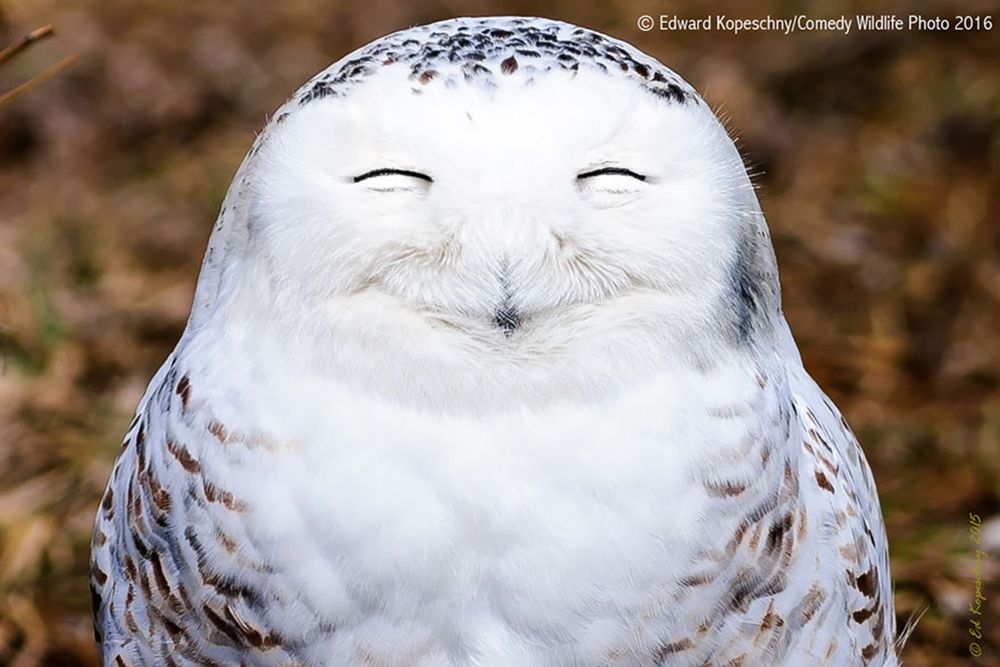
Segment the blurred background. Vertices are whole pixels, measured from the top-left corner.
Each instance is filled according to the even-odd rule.
[[[981,565],[986,601],[983,665],[1000,665],[1000,226],[1000,26],[990,32],[712,33],[638,31],[635,20],[643,13],[698,17],[721,11],[711,2],[525,0],[505,3],[369,0],[358,8],[345,1],[225,2],[188,3],[148,0],[0,0],[0,47],[43,24],[53,23],[59,34],[0,67],[0,92],[8,90],[67,55],[80,55],[78,63],[0,110],[0,665],[95,665],[86,576],[91,519],[123,433],[146,383],[176,342],[186,318],[204,247],[229,180],[266,116],[315,71],[375,37],[409,25],[467,14],[535,14],[577,22],[635,43],[687,78],[725,118],[755,175],[781,267],[785,309],[809,370],[840,406],[863,443],[879,484],[888,525],[900,623],[926,609],[903,654],[905,666],[970,665],[967,607],[974,594],[974,550],[968,539],[969,512],[982,516],[989,558]],[[940,15],[1000,13],[997,2],[806,2],[751,0],[726,13],[748,18],[880,13]]]

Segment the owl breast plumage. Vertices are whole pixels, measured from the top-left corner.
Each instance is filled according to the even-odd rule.
[[[885,532],[872,476],[848,424],[804,370],[781,312],[776,266],[766,226],[737,152],[705,103],[673,72],[625,43],[572,25],[540,19],[496,18],[446,21],[393,34],[349,55],[312,79],[277,112],[236,174],[210,241],[187,329],[141,400],[97,514],[91,571],[97,639],[106,665],[895,665],[895,631]]]

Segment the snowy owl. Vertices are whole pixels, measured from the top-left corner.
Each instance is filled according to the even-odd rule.
[[[679,76],[628,44],[567,23],[531,18],[454,19],[389,35],[347,56],[312,79],[276,112],[237,172],[210,240],[187,328],[141,400],[97,514],[91,572],[98,640],[105,665],[556,666],[651,665],[897,665],[885,531],[874,483],[858,443],[834,406],[807,375],[781,311],[777,270],[767,227],[738,152],[707,104]]]

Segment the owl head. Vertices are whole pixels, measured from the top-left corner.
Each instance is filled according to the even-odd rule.
[[[713,113],[691,87],[659,62],[621,41],[567,23],[531,18],[477,18],[445,21],[388,35],[341,59],[308,82],[273,116],[235,178],[206,257],[188,333],[233,319],[320,359],[314,362],[365,383],[386,381],[405,395],[419,376],[429,385],[462,390],[461,375],[480,376],[468,391],[541,393],[598,387],[656,364],[704,363],[723,351],[766,345],[780,310],[775,264],[764,220],[738,151]]]

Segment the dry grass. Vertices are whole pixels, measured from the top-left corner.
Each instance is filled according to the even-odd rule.
[[[0,608],[0,665],[94,665],[85,577],[91,516],[122,433],[145,383],[175,342],[184,321],[203,248],[229,178],[266,115],[304,79],[350,48],[407,24],[469,13],[533,13],[571,19],[633,41],[679,71],[722,108],[750,163],[754,165],[782,270],[786,311],[809,368],[840,404],[863,440],[884,496],[901,619],[928,607],[904,654],[908,667],[968,665],[965,607],[973,594],[972,551],[967,541],[967,513],[984,516],[995,550],[1000,538],[1000,200],[996,191],[1000,173],[1000,81],[995,34],[948,33],[746,34],[639,33],[634,19],[657,5],[623,0],[585,7],[568,0],[464,3],[440,1],[421,6],[372,0],[359,12],[340,1],[173,3],[132,0],[0,1],[0,43],[9,43],[35,26],[52,22],[61,33],[0,68],[0,90],[9,90],[68,53],[82,55],[77,65],[0,110]],[[1000,654],[999,553],[995,553],[986,573],[988,665]],[[787,15],[786,3],[755,0],[740,6],[742,16]],[[853,8],[828,1],[808,13],[827,17]],[[950,3],[922,3],[924,15],[957,13]],[[691,2],[683,14],[699,17],[712,11],[712,2]]]

